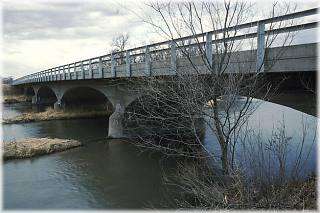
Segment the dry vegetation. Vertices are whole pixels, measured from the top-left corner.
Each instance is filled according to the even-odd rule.
[[[64,120],[78,118],[92,118],[108,116],[113,112],[111,112],[107,110],[86,110],[82,109],[76,110],[77,109],[72,110],[58,111],[51,108],[47,108],[46,111],[42,112],[32,112],[24,113],[21,115],[13,118],[7,119],[6,118],[3,122],[4,124],[17,123],[24,123],[40,121],[59,120]]]
[[[182,191],[178,198],[174,200],[176,208],[189,208],[214,209],[317,209],[316,188],[316,177],[313,175],[304,180],[292,180],[282,184],[262,184],[257,180],[251,180],[245,179],[243,174],[236,172],[229,175],[227,179],[221,179],[217,173],[213,169],[200,164],[196,166],[192,165],[181,164],[176,175],[172,179],[167,177],[168,184],[176,184]]]
[[[20,103],[27,102],[31,102],[31,97],[26,96],[22,95],[4,95],[3,98],[3,103],[7,104]]]
[[[4,149],[3,156],[3,160],[28,158],[40,155],[49,154],[49,153],[58,152],[77,147],[81,146],[81,143],[79,141],[66,139],[61,139],[53,138],[55,139],[47,138],[27,138],[29,139],[25,139],[18,141],[8,142],[4,142],[3,151]]]

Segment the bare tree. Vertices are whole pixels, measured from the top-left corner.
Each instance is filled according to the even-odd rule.
[[[126,34],[122,34],[115,36],[112,40],[112,45],[111,43],[112,49],[112,51],[115,52],[123,52],[127,47],[129,43],[129,39],[130,37],[128,33],[124,33]]]
[[[125,34],[120,34],[114,37],[113,38],[111,44],[111,53],[119,60],[119,64],[123,64],[124,62],[125,52],[124,52],[128,47],[129,43],[129,39],[130,37],[128,33],[123,33]]]
[[[140,91],[144,95],[139,102],[140,106],[129,112],[129,119],[142,129],[136,136],[143,142],[139,145],[162,150],[169,154],[173,154],[201,158],[211,157],[221,162],[221,166],[224,174],[229,174],[230,168],[234,167],[235,144],[240,130],[256,107],[252,102],[252,97],[265,98],[270,90],[269,82],[264,82],[262,72],[272,68],[273,63],[263,64],[256,63],[256,39],[252,37],[244,40],[245,34],[250,34],[249,30],[242,29],[240,25],[248,21],[255,9],[253,5],[245,2],[210,2],[204,1],[202,2],[172,2],[164,3],[154,2],[149,5],[159,19],[152,18],[144,20],[159,31],[163,36],[171,41],[170,46],[161,50],[150,50],[155,66],[165,63],[170,64],[171,46],[175,46],[177,60],[179,60],[178,66],[171,70],[175,74],[171,77],[155,77],[142,80]],[[203,126],[207,126],[208,130],[215,135],[221,151],[220,156],[217,156],[203,144]],[[267,23],[266,28],[270,31],[285,26],[289,26],[294,23],[283,21]],[[279,33],[266,34],[264,44],[266,52],[274,43]],[[281,40],[281,46],[290,44],[293,38],[293,33],[285,33]],[[274,3],[270,14],[273,18],[277,13],[278,4]],[[279,52],[273,57],[273,61],[277,60],[283,52]],[[292,12],[292,8],[286,5],[285,13]],[[212,46],[212,51],[208,51],[207,45]],[[208,30],[212,33],[204,33]],[[266,55],[265,51],[262,56]]]

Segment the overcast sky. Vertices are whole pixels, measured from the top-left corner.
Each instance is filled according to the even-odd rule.
[[[129,32],[132,46],[143,45],[160,39],[151,27],[141,21],[141,19],[134,13],[148,12],[142,1],[127,1],[103,0],[99,1],[89,0],[85,1],[55,0],[31,0],[27,1],[21,0],[2,0],[3,32],[3,65],[2,76],[12,76],[16,77],[50,68],[56,66],[104,54],[106,54],[111,40],[116,35],[123,32]],[[314,7],[317,1],[298,1],[298,6],[305,9]]]

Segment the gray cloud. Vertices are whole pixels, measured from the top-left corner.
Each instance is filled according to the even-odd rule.
[[[80,38],[88,36],[100,36],[105,34],[108,29],[108,25],[107,20],[117,17],[124,17],[126,14],[121,13],[119,9],[115,7],[111,7],[103,3],[93,3],[87,2],[83,3],[79,2],[72,2],[66,3],[60,2],[56,3],[52,2],[44,3],[35,3],[33,7],[20,6],[17,2],[9,3],[11,2],[5,2],[3,9],[3,18],[4,26],[3,24],[4,39],[28,40],[39,39],[47,39],[51,38],[58,39]],[[105,19],[105,26],[99,28],[99,24]],[[98,26],[96,32],[92,31],[92,26]]]
[[[68,63],[72,60],[78,60],[96,56],[96,54],[105,54],[114,35],[123,32],[127,32],[132,33],[133,37],[141,34],[141,23],[123,7],[112,0],[107,1],[89,0],[84,1],[54,0],[34,0],[30,1],[10,0],[4,0],[2,3],[3,27],[3,53],[4,53],[2,74],[7,75],[20,76],[64,63]],[[131,10],[134,4],[130,4]],[[131,39],[140,40],[135,38]]]
[[[142,2],[130,0],[115,2],[118,0],[87,0],[83,1],[57,0],[30,0],[26,1],[14,0],[3,0],[2,4],[3,26],[3,36],[4,40],[3,51],[4,55],[3,64],[3,73],[15,76],[20,76],[63,63],[69,63],[69,60],[78,60],[96,56],[100,54],[105,54],[114,35],[123,32],[128,32],[131,37],[130,43],[137,46],[143,43],[149,43],[148,40],[162,40],[155,32],[150,30],[155,29],[148,25],[141,23],[136,15],[142,15],[146,14],[153,15],[145,6]],[[311,40],[310,36],[301,36],[297,38],[300,41]],[[301,4],[305,7],[312,7],[308,4]]]

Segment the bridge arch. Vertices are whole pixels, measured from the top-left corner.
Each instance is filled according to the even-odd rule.
[[[24,92],[23,90],[25,96],[34,96],[36,94],[35,90],[32,86],[28,86],[24,88]]]
[[[84,108],[89,108],[109,110],[112,111],[113,109],[112,103],[109,100],[105,93],[101,91],[98,89],[88,86],[74,86],[76,87],[67,88],[69,89],[65,90],[61,97],[61,101],[64,106],[70,108],[79,108],[79,106],[83,107]]]
[[[51,87],[47,86],[42,86],[36,90],[36,102],[39,104],[46,105],[50,105],[54,104],[57,100],[57,96],[56,93]]]

